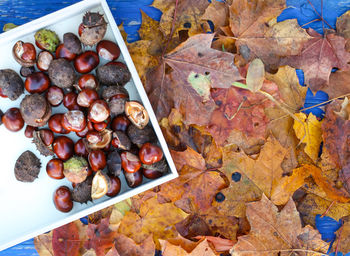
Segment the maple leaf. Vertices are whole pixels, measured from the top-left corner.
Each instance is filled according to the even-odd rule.
[[[229,23],[229,10],[228,5],[226,2],[222,2],[215,0],[210,3],[210,4],[206,9],[204,13],[201,17],[201,20],[208,20],[212,22],[214,26],[214,30],[217,31],[220,27],[227,26]]]
[[[233,241],[227,239],[219,238],[221,237],[205,236],[197,236],[196,239],[201,239],[205,238],[206,239],[213,245],[216,251],[220,252],[229,251],[232,247],[234,245]]]
[[[247,217],[251,226],[250,232],[248,235],[240,236],[237,242],[230,251],[232,256],[248,255],[246,254],[256,255],[268,256],[277,255],[290,255],[294,250],[298,251],[298,255],[306,255],[306,252],[302,253],[303,249],[306,249],[310,251],[315,251],[315,253],[326,253],[328,247],[319,245],[321,241],[318,239],[316,248],[310,248],[311,243],[305,241],[310,241],[310,239],[305,239],[304,235],[299,240],[298,236],[306,233],[302,228],[299,214],[292,199],[290,199],[283,209],[279,212],[276,206],[264,195],[263,195],[260,201],[247,204]]]
[[[155,245],[153,241],[153,239],[151,235],[146,238],[140,245],[136,244],[133,240],[122,234],[116,234],[115,239],[115,247],[120,256],[154,256],[155,249]]]
[[[336,71],[338,72],[331,73],[329,80],[329,85],[323,89],[329,96],[331,98],[336,98],[346,96],[349,94],[350,90],[350,71],[348,70],[345,71],[341,70]]]
[[[337,245],[335,248],[334,246],[332,251],[335,251],[334,247],[338,252],[342,252],[345,254],[349,252],[350,252],[350,218],[348,217],[344,217],[342,226],[336,233],[336,240],[333,245]]]
[[[204,256],[215,256],[216,254],[211,247],[207,239],[205,239],[199,243],[194,249],[193,251],[189,252],[187,252],[179,246],[171,244],[170,242],[164,240],[160,240],[161,245],[162,249],[162,255],[165,256],[172,256],[176,255],[187,256],[195,256],[199,255]]]
[[[316,116],[314,116],[311,112],[308,116],[302,112],[294,114],[302,123],[295,121],[293,127],[296,135],[299,140],[301,140],[301,143],[305,143],[306,145],[304,149],[305,152],[315,163],[318,158],[320,147],[322,140],[322,131],[321,129],[322,121],[317,120]]]
[[[46,234],[42,234],[34,238],[34,244],[35,248],[39,255],[44,256],[50,256],[54,255],[54,253],[52,245],[52,231]]]
[[[111,230],[109,227],[109,217],[105,217],[107,218],[102,219],[98,225],[89,223],[87,231],[88,239],[84,244],[85,249],[91,249],[91,248],[95,250],[97,256],[104,256],[106,252],[106,249],[110,249],[113,245],[114,239],[116,232]]]
[[[201,154],[189,147],[184,151],[180,152],[178,151],[170,150],[173,159],[177,169],[181,170],[184,165],[187,165],[194,168],[199,169],[205,169],[205,161]]]
[[[69,255],[76,256],[80,255],[79,254],[80,242],[79,236],[78,229],[75,223],[73,222],[67,224],[53,230],[52,235],[52,248],[55,256],[61,256],[59,255],[66,256],[67,252],[69,252]]]
[[[349,43],[350,35],[349,25],[350,21],[350,11],[348,11],[344,13],[344,14],[337,18],[336,26],[337,34],[338,34],[346,39],[347,42],[346,43],[345,47],[348,52],[350,49],[350,41]]]
[[[335,67],[344,70],[349,69],[350,53],[346,52],[345,47],[345,38],[330,33],[324,36],[324,37],[313,30],[309,28],[309,34],[314,38],[305,43],[302,51],[299,55],[287,57],[284,59],[283,64],[287,64],[295,68],[303,69],[305,77],[305,83],[314,91],[320,90],[328,84],[332,68]]]

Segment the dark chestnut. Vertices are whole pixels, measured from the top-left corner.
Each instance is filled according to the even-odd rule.
[[[62,121],[62,125],[66,130],[76,132],[80,132],[84,130],[86,126],[86,119],[83,112],[79,110],[70,110],[63,115]]]
[[[74,145],[73,141],[69,138],[65,136],[59,136],[54,139],[53,146],[53,150],[57,157],[64,161],[69,159],[69,158],[73,156],[74,152]]]
[[[124,132],[120,131],[117,131],[113,132],[113,138],[111,142],[112,146],[113,146],[118,149],[123,150],[129,151],[131,147],[131,142],[127,135]]]
[[[27,77],[25,81],[25,89],[30,93],[41,93],[45,91],[49,88],[50,84],[50,80],[48,76],[45,73],[41,72],[36,72],[34,73],[33,73],[28,76]]]
[[[0,97],[4,98],[8,98],[8,96],[4,94],[2,88],[0,88]]]
[[[78,95],[74,92],[70,92],[66,94],[63,99],[63,105],[69,110],[80,110],[80,106],[77,103],[77,97]]]
[[[156,179],[162,176],[163,174],[163,173],[153,169],[144,169],[143,167],[142,172],[143,176],[149,179]]]
[[[71,192],[67,186],[60,186],[55,192],[53,198],[54,204],[56,208],[57,209],[62,212],[67,212],[71,211],[73,207],[73,203],[71,197]]]
[[[114,131],[119,131],[126,132],[128,127],[130,124],[131,123],[129,119],[124,115],[117,115],[113,120],[110,127]]]
[[[57,47],[56,52],[56,58],[64,58],[68,60],[69,61],[71,61],[75,59],[76,55],[76,54],[73,53],[68,50],[64,45],[65,44],[61,44]]]
[[[143,179],[143,174],[142,176],[141,170],[138,171],[133,173],[129,173],[124,171],[124,176],[126,180],[128,186],[132,188],[134,188],[138,186],[142,183]]]
[[[56,133],[64,134],[68,134],[69,132],[69,131],[65,129],[62,125],[63,114],[59,113],[52,115],[48,121],[48,125],[51,130]]]
[[[48,51],[41,51],[38,56],[37,63],[37,68],[42,71],[47,71],[51,63],[51,62],[54,58],[54,56]]]
[[[21,114],[19,109],[17,108],[10,108],[2,115],[1,120],[2,122],[8,130],[15,132],[16,132],[22,129],[24,125],[24,121]]]
[[[82,73],[88,73],[98,66],[99,62],[99,57],[97,53],[93,51],[85,51],[85,52],[76,57],[75,61],[74,62],[74,66],[77,72]]]
[[[56,86],[52,86],[50,87],[49,87],[46,93],[46,98],[49,103],[53,106],[57,106],[61,104],[63,100],[64,96],[64,92],[63,92],[62,88],[60,88]]]
[[[120,55],[120,50],[118,46],[118,45],[111,41],[107,40],[101,40],[97,45],[96,50],[99,56],[106,60],[111,61],[115,60],[116,58],[117,60]]]
[[[90,152],[88,156],[88,159],[91,169],[96,172],[105,168],[106,164],[106,158],[105,153],[101,150],[94,150]]]
[[[109,175],[110,182],[108,187],[108,191],[106,195],[110,197],[114,197],[115,196],[120,192],[121,188],[121,182],[119,178],[118,177],[110,176]]]
[[[80,139],[75,143],[74,147],[74,151],[76,155],[86,157],[88,156],[88,152],[86,146],[84,142],[84,139]]]
[[[63,173],[64,168],[63,161],[59,159],[52,159],[47,163],[46,167],[46,171],[49,177],[50,177],[54,179],[62,179],[65,177]]]
[[[34,66],[28,67],[26,67],[22,66],[20,70],[20,75],[24,77],[26,77],[31,74],[35,72],[35,70]]]
[[[146,143],[140,148],[139,153],[139,157],[142,163],[149,165],[153,164],[159,161],[163,158],[163,152],[161,148],[157,146],[150,143]]]
[[[86,88],[79,92],[79,93],[77,97],[77,104],[82,107],[89,107],[95,100],[99,99],[99,96],[96,90],[90,88]]]
[[[36,129],[35,127],[28,125],[27,125],[25,129],[25,132],[24,133],[27,138],[33,138],[33,134]]]
[[[96,100],[90,105],[88,113],[88,118],[91,122],[96,123],[102,122],[106,120],[109,116],[110,114],[110,110],[107,103],[103,100]]]
[[[141,162],[138,156],[133,154],[129,152],[123,151],[125,152],[122,152],[120,156],[121,156],[122,166],[123,170],[129,173],[134,173],[138,171],[141,167]]]
[[[86,88],[94,89],[96,90],[98,86],[98,82],[96,78],[93,74],[85,74],[81,76],[78,81],[78,84],[81,90],[85,89]]]
[[[121,67],[125,69],[128,69],[126,64],[118,61],[112,61],[106,64],[107,65],[113,65]]]
[[[40,133],[40,137],[42,141],[46,146],[50,146],[53,143],[54,139],[54,135],[52,131],[48,129],[42,129],[38,132]]]

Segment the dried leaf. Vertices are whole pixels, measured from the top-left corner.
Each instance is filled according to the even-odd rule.
[[[161,245],[162,249],[162,255],[165,256],[214,256],[216,255],[206,239],[205,239],[197,245],[194,250],[189,253],[188,253],[183,249],[164,240],[160,240]]]
[[[146,238],[140,245],[136,244],[133,240],[122,234],[116,234],[115,239],[115,247],[120,256],[154,256],[155,249],[155,245],[153,241],[153,239],[151,235]]]
[[[342,252],[345,254],[349,252],[350,252],[350,222],[349,217],[344,217],[345,221],[342,227],[336,232],[336,236],[337,238],[334,244],[337,245],[336,247],[338,251],[338,252]]]
[[[214,247],[216,251],[221,252],[228,251],[233,247],[234,243],[233,241],[227,239],[219,238],[221,237],[205,236],[197,236],[196,239],[202,239],[204,238],[211,243]]]
[[[55,256],[61,256],[59,255],[66,256],[68,251],[71,256],[78,256],[79,254],[80,242],[79,236],[78,229],[75,223],[73,222],[72,222],[60,227],[53,230],[52,237],[52,248]]]
[[[350,32],[349,28],[350,22],[350,11],[348,11],[344,13],[344,14],[337,18],[336,27],[337,29],[337,33],[341,36],[343,36],[346,40],[347,38],[346,46],[346,50],[349,51],[350,47],[349,41],[350,37]]]
[[[52,231],[49,233],[40,235],[34,238],[34,244],[35,248],[40,256],[53,256],[54,254],[52,243]]]
[[[246,79],[246,83],[249,90],[254,93],[260,90],[263,85],[263,83],[265,79],[265,70],[263,62],[259,59],[254,59],[250,64],[248,68]]]
[[[204,170],[205,168],[205,161],[201,154],[200,154],[188,146],[186,150],[181,152],[172,150],[170,151],[177,169],[177,170],[181,170],[184,165],[188,165],[189,166],[197,169]]]
[[[299,140],[301,140],[301,143],[305,143],[306,145],[304,149],[305,152],[315,163],[318,158],[320,147],[322,140],[322,131],[321,129],[322,121],[319,121],[316,116],[311,113],[307,115],[301,112],[294,115],[301,121],[299,122],[294,119],[294,123],[293,127],[296,135]]]
[[[310,256],[319,256],[320,252],[326,254],[328,250],[330,244],[322,240],[321,235],[318,231],[314,229],[310,226],[308,225],[303,228],[301,232],[298,236],[298,239],[301,243],[301,247],[307,250],[311,250],[305,255]],[[316,251],[316,253],[311,252],[312,250]]]
[[[209,20],[213,22],[214,26],[214,30],[216,31],[221,27],[226,26],[230,23],[229,22],[228,16],[229,12],[228,4],[224,2],[216,1],[218,0],[213,0],[207,8],[201,18],[201,20]]]

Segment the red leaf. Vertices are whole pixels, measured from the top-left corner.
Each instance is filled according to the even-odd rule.
[[[78,229],[75,223],[73,222],[71,223],[70,223],[53,230],[52,247],[53,247],[54,255],[57,256],[76,256],[79,254],[80,242],[79,236]]]

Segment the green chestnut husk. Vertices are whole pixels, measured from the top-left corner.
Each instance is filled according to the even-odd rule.
[[[39,49],[40,47],[51,52],[55,52],[56,49],[60,43],[59,37],[58,36],[54,31],[46,29],[41,29],[37,31],[34,36],[36,41],[37,46],[38,45]]]
[[[64,170],[63,172],[65,176],[70,182],[77,183],[83,182],[87,177],[88,175],[88,163],[85,158],[77,156],[73,156],[68,160],[64,163]]]

